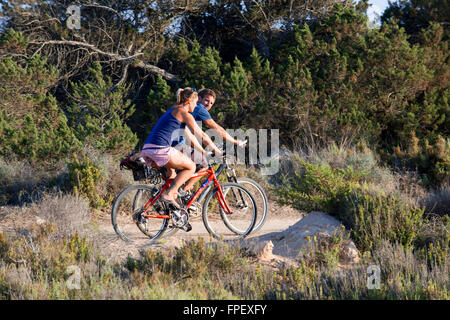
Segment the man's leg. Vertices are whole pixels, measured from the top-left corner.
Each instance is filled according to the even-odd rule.
[[[202,176],[195,178],[191,179],[184,185],[182,189],[184,192],[188,191],[192,191],[192,190],[194,186],[203,176]],[[207,168],[203,168],[196,172],[199,173],[203,172],[207,170]]]
[[[199,155],[195,156],[194,150],[191,150],[191,160],[195,162],[196,164],[196,169],[197,169],[196,173],[200,173],[206,171],[208,168],[208,163],[205,157],[202,155],[200,161],[199,159]],[[203,176],[199,176],[201,177],[194,178],[189,180],[182,189],[184,191],[192,191],[192,190],[194,186]],[[198,164],[196,163],[199,162]]]

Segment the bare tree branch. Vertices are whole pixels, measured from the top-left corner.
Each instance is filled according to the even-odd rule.
[[[127,80],[126,79],[128,73],[128,69],[130,64],[128,63],[127,63],[124,68],[122,76],[120,80],[115,84],[107,90],[107,93],[109,93],[113,91]]]
[[[95,46],[91,44],[79,41],[63,40],[49,40],[42,42],[30,41],[30,44],[40,45],[41,47],[39,50],[45,45],[65,45],[82,47],[87,48],[97,53],[108,57],[113,60],[118,61],[122,61],[127,60],[131,61],[144,54],[142,52],[138,52],[130,56],[123,56],[116,53],[108,52],[99,49]],[[165,79],[172,82],[179,82],[180,80],[174,75],[170,73],[165,70],[151,64],[146,63],[140,60],[135,60],[132,66],[144,69],[155,74],[160,75]]]

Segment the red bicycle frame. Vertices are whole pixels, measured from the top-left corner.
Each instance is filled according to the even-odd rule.
[[[190,200],[182,210],[181,213],[185,214],[186,211],[192,204],[202,193],[213,180],[214,186],[218,188],[218,194],[219,203],[223,210],[229,214],[233,214],[231,210],[228,206],[226,202],[220,185],[216,178],[214,171],[211,167],[209,169],[196,173],[189,179],[197,178],[209,175],[207,179],[203,182],[201,186]],[[157,200],[166,189],[169,188],[174,179],[167,179],[164,184],[161,188],[157,195],[153,197],[146,203],[144,207],[145,209],[142,215],[147,218],[153,218],[170,219],[170,215],[164,215],[146,214]]]

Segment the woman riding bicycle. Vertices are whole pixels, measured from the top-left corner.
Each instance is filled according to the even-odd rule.
[[[175,174],[175,169],[179,171],[171,185],[161,196],[162,200],[169,203],[178,208],[180,207],[176,201],[179,187],[183,185],[195,172],[196,166],[194,162],[188,157],[171,146],[172,142],[172,137],[175,136],[174,131],[179,130],[183,123],[184,123],[196,137],[200,137],[219,156],[221,152],[208,136],[196,123],[193,116],[189,112],[193,112],[198,100],[198,95],[196,91],[188,87],[184,89],[178,89],[177,94],[177,105],[167,111],[158,121],[147,138],[142,149],[142,156],[146,159],[147,157],[154,161],[159,167],[165,167],[168,171],[168,176],[172,178]],[[192,139],[195,148],[202,152],[202,154],[208,153],[196,139]]]

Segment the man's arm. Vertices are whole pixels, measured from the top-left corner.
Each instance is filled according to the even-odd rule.
[[[204,120],[203,123],[209,128],[217,131],[222,137],[222,138],[231,142],[236,145],[240,143],[240,140],[235,139],[227,133],[227,131],[213,120],[214,119],[207,119],[209,120]]]

